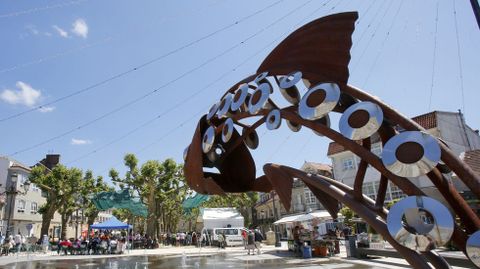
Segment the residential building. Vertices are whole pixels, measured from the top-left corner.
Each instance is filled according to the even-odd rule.
[[[435,111],[420,115],[411,119],[426,129],[428,133],[440,139],[458,156],[463,152],[480,148],[480,137],[477,130],[474,130],[466,124],[463,116],[461,112],[450,112]],[[360,158],[336,142],[332,142],[329,145],[327,156],[332,160],[334,178],[349,186],[353,187],[354,182]],[[367,169],[363,185],[363,194],[375,199],[377,194],[380,178],[380,172],[369,166]],[[439,200],[444,202],[443,198],[431,182],[425,175],[417,178],[409,178],[414,184],[420,188],[427,194]],[[389,182],[385,202],[391,201],[395,199],[405,197],[405,194],[395,185]],[[378,136],[373,136],[372,139],[371,151],[381,158],[382,145]],[[452,173],[444,175],[451,180]]]
[[[46,199],[42,195],[41,190],[35,184],[31,183],[29,189],[26,193],[24,189],[24,184],[28,179],[31,169],[30,167],[8,157],[0,157],[0,187],[3,194],[1,201],[4,201],[1,211],[1,231],[5,234],[7,230],[15,234],[19,232],[23,235],[28,236],[35,236],[40,238],[40,233],[42,222],[42,216],[37,211],[42,205],[46,203]],[[60,216],[57,213],[51,223],[51,230],[53,231],[55,226],[60,226]]]
[[[261,227],[262,231],[268,231],[272,226],[275,221],[286,215],[303,213],[321,209],[323,209],[322,205],[306,185],[300,180],[294,179],[292,191],[291,206],[290,211],[286,211],[278,196],[275,192],[265,193],[260,193],[260,198],[258,203],[254,207],[254,224]],[[300,169],[308,173],[332,177],[331,170],[333,169],[329,165],[311,162],[305,162]]]

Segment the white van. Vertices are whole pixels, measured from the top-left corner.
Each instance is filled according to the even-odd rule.
[[[213,231],[213,235],[212,239],[214,243],[214,244],[218,244],[218,236],[219,234],[223,234],[225,236],[225,240],[226,246],[243,246],[243,242],[242,231],[247,231],[247,229],[243,227],[231,227],[227,228],[214,228]]]

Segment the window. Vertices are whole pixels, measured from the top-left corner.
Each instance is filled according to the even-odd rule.
[[[343,170],[348,170],[353,169],[355,168],[354,163],[354,161],[352,157],[348,157],[350,158],[346,158],[342,160],[343,168]]]
[[[375,183],[379,183],[377,182],[367,182],[363,184],[362,189],[362,193],[370,198],[375,200],[376,198],[377,191],[378,187],[378,185],[376,189]]]
[[[37,192],[39,192],[39,189],[37,185],[33,183],[31,183],[31,187],[32,191]]]
[[[406,197],[406,196],[401,189],[400,189],[395,185],[391,183],[389,183],[390,190],[391,196],[391,200],[399,199],[402,198]]]
[[[29,211],[33,214],[36,214],[38,209],[38,204],[35,202],[31,202],[31,211]]]
[[[26,202],[25,200],[21,200],[21,199],[16,202],[18,202],[17,209],[18,212],[24,212],[26,206]]]
[[[314,195],[310,190],[309,188],[304,188],[305,198],[306,205],[307,204],[316,204],[316,199]]]

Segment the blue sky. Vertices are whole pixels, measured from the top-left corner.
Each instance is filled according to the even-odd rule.
[[[62,154],[62,162],[68,165],[93,170],[95,174],[106,176],[111,166],[123,172],[122,157],[129,152],[136,153],[140,160],[173,158],[181,163],[183,150],[191,140],[197,120],[233,84],[254,72],[267,54],[291,31],[312,20],[330,14],[345,11],[358,11],[360,16],[354,35],[349,83],[379,97],[409,117],[435,110],[450,111],[463,110],[468,124],[473,128],[479,128],[478,77],[480,70],[480,35],[469,1],[454,1],[426,0],[387,1],[303,0],[235,1],[231,0],[187,1],[12,1],[0,6],[0,31],[2,35],[0,54],[0,118],[4,119],[87,88],[136,67],[140,68],[66,99],[0,122],[0,155],[8,155],[26,164],[33,164],[49,152]],[[259,167],[267,161],[299,167],[305,160],[329,163],[326,153],[329,140],[315,135],[308,129],[292,134],[284,123],[279,130],[267,132],[265,127],[259,128],[260,147],[252,153]],[[337,128],[339,115],[332,115],[332,127]],[[160,57],[157,61],[141,67],[145,63]],[[456,24],[458,31],[458,53]]]

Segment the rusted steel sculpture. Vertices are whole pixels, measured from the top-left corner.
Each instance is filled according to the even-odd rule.
[[[294,32],[278,45],[262,63],[255,74],[244,79],[231,87],[198,123],[191,143],[185,151],[185,176],[190,187],[197,192],[204,194],[218,194],[253,191],[263,192],[276,191],[286,209],[290,209],[293,178],[303,180],[332,216],[336,219],[340,203],[347,205],[366,221],[390,243],[414,268],[431,268],[428,261],[436,268],[448,268],[446,261],[434,252],[434,248],[443,245],[450,240],[479,266],[480,220],[441,172],[446,166],[457,175],[472,191],[476,196],[480,197],[480,178],[442,142],[426,133],[422,127],[400,114],[377,98],[347,84],[349,74],[348,67],[352,42],[351,37],[358,14],[354,11],[324,17],[309,23]],[[361,158],[353,188],[332,179],[307,173],[290,167],[274,164],[264,164],[264,175],[256,179],[255,163],[249,151],[260,144],[255,129],[265,123],[269,131],[278,128],[283,119],[293,132],[305,127],[340,144]],[[443,196],[460,220],[462,228],[456,223],[442,204],[427,196],[406,178],[427,175]],[[381,173],[379,191],[375,201],[362,194],[362,185],[368,164]],[[389,212],[383,205],[389,180],[410,196],[394,205]],[[378,157],[370,151],[371,135],[378,135],[384,147],[382,156]],[[276,89],[291,105],[281,109],[269,96]],[[330,128],[330,112],[342,113],[338,132]],[[245,125],[239,121],[252,116],[261,118],[252,125]],[[419,212],[426,212],[432,217],[431,224],[421,220]],[[204,167],[217,168],[220,173],[204,172]],[[309,89],[302,96],[300,87]],[[235,125],[242,130],[241,134],[235,129]]]

